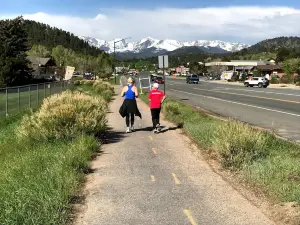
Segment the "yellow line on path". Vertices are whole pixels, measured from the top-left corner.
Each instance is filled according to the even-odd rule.
[[[172,175],[174,179],[175,184],[181,184],[180,180],[177,178],[175,173],[172,173]]]
[[[152,135],[151,137],[150,135],[149,138],[152,142],[153,138]]]
[[[154,148],[152,148],[152,152],[155,154],[157,154],[156,149]]]
[[[300,104],[300,102],[298,101],[288,100],[273,98],[258,96],[249,95],[245,94],[236,93],[221,91],[217,91],[205,89],[198,88],[194,88],[194,89],[199,90],[203,90],[211,92],[214,92],[227,94],[241,96],[243,96],[255,98],[265,99],[279,101],[283,102],[287,102],[291,103]]]
[[[189,220],[192,225],[197,225],[196,221],[195,220],[192,215],[192,212],[190,210],[186,209],[185,208],[184,212],[186,216],[187,216]]]
[[[152,174],[151,177],[152,182],[156,181],[155,180],[155,178]]]

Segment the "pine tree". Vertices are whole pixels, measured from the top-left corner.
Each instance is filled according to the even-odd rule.
[[[24,21],[22,17],[18,17],[12,20],[1,20],[0,23],[0,87],[15,85],[20,85],[26,83],[31,79],[30,70],[28,66],[29,62],[28,62],[26,53],[29,49],[27,45],[27,34],[23,28]]]

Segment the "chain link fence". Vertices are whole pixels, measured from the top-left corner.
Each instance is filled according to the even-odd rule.
[[[31,108],[36,108],[40,106],[45,98],[49,97],[50,95],[60,93],[66,90],[71,88],[73,86],[72,82],[68,81],[59,81],[57,82],[46,83],[40,84],[34,84],[30,85],[13,87],[5,88],[0,89],[0,116],[7,116],[11,114],[17,113],[23,110]]]

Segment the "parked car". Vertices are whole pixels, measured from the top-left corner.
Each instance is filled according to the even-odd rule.
[[[154,81],[155,83],[164,84],[164,80],[163,77],[156,77],[156,79],[154,79]]]
[[[154,82],[157,77],[156,75],[151,75],[151,81]]]
[[[247,87],[251,87],[258,86],[259,88],[263,88],[263,87],[265,88],[269,86],[269,80],[264,77],[252,77],[250,78],[246,80],[245,79],[244,86]]]
[[[186,79],[186,83],[192,84],[190,83],[198,84],[200,81],[200,79],[198,75],[190,75],[192,76],[187,76]]]

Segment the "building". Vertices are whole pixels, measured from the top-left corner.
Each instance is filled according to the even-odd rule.
[[[271,76],[277,76],[281,78],[284,74],[284,72],[281,66],[279,65],[259,65],[257,66],[252,68],[252,71],[260,71],[262,74],[263,75],[269,74]]]
[[[228,71],[247,72],[248,73],[259,66],[261,66],[274,65],[275,67],[274,63],[266,60],[232,60],[229,62],[215,62],[205,63],[206,68],[207,67],[218,66],[226,66]]]
[[[34,56],[27,56],[27,58],[30,62],[31,68],[34,70],[32,74],[35,78],[40,78],[45,76],[46,75],[55,75],[56,65],[54,61],[51,57],[47,58],[45,58]]]

